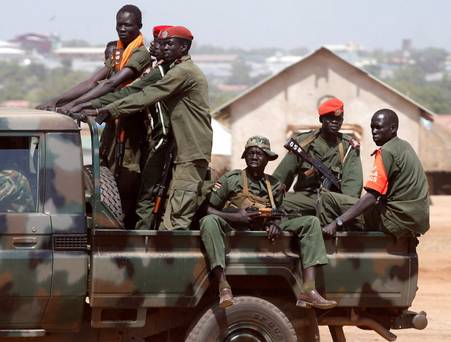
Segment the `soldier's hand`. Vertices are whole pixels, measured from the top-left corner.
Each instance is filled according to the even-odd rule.
[[[70,113],[69,116],[73,118],[75,120],[79,120],[85,122],[87,121],[87,116],[82,113]]]
[[[336,230],[337,230],[337,226],[335,221],[332,222],[323,228],[322,227],[322,231],[326,238],[327,237],[331,237],[335,236]]]
[[[266,227],[267,235],[268,239],[272,241],[272,242],[276,241],[274,240],[279,237],[281,230],[279,226],[273,223]]]

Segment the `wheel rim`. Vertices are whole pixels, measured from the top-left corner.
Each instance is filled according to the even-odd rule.
[[[261,327],[257,326],[253,324],[245,323],[238,323],[227,328],[225,336],[224,342],[271,342],[271,339],[268,333]]]

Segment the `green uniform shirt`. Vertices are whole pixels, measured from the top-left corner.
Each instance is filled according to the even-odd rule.
[[[115,119],[129,115],[159,101],[164,101],[167,107],[177,148],[176,163],[188,162],[195,160],[211,160],[212,136],[211,117],[209,112],[208,99],[208,85],[205,77],[198,67],[194,65],[189,56],[184,56],[182,59],[173,63],[164,78],[152,85],[144,88],[139,92],[112,103],[106,107]]]
[[[148,142],[147,136],[148,132],[147,113],[143,112],[139,114],[121,121],[120,126],[125,132],[125,145],[124,154],[121,166],[133,172],[140,172],[147,149]],[[116,138],[117,130],[114,122],[108,122],[102,133],[100,150],[99,152],[102,165],[106,166],[112,170],[116,168],[115,152],[116,148]],[[125,66],[134,70],[137,76],[142,74],[147,67],[149,67],[151,60],[150,54],[146,47],[142,46],[133,50],[131,55]],[[116,73],[112,58],[105,62],[106,66],[111,69],[112,74]]]
[[[388,182],[387,192],[384,197],[386,201],[385,209],[382,213],[384,226],[391,231],[391,227],[395,230],[402,228],[421,234],[425,233],[430,227],[429,220],[429,207],[428,186],[427,179],[422,167],[421,163],[412,147],[408,142],[396,137],[383,144],[381,148],[381,153],[384,166],[387,174]]]
[[[359,198],[362,190],[363,182],[362,168],[360,158],[359,149],[351,148],[343,164],[340,157],[339,145],[341,142],[343,147],[342,154],[345,155],[350,145],[351,136],[344,134],[339,134],[337,142],[332,144],[323,139],[319,134],[319,131],[311,131],[306,133],[296,134],[293,137],[310,155],[323,163],[334,173],[340,181],[342,193],[354,197]],[[300,191],[315,194],[321,183],[321,176],[316,172],[312,172],[312,166],[299,158],[293,153],[287,153],[276,169],[273,175],[286,185],[287,189],[289,189],[297,175],[297,180],[294,186],[294,191]],[[304,146],[302,142],[307,142],[316,135],[315,139]]]
[[[18,213],[35,211],[31,189],[28,179],[21,173],[15,170],[2,170],[0,173],[0,212],[14,212]]]
[[[150,72],[144,75],[127,86],[115,92],[110,93],[91,101],[91,105],[95,108],[99,108],[102,107],[133,94],[137,93],[147,86],[152,85],[163,78],[162,74],[159,68],[157,67],[150,70]],[[170,121],[167,114],[167,109],[163,103],[161,103],[163,111],[163,121],[153,105],[146,107],[146,111],[150,117],[151,123],[151,128],[150,137],[154,142],[158,142],[163,136],[163,132],[169,132],[170,128]],[[166,73],[169,67],[168,65],[161,65],[164,74]],[[162,129],[164,124],[164,130]]]
[[[241,170],[232,170],[221,177],[214,186],[210,198],[210,205],[220,211],[226,205],[227,201],[243,191],[243,182],[241,174]],[[259,197],[267,199],[267,206],[270,207],[270,202],[264,176],[260,180],[253,179],[248,173],[247,176],[249,193]],[[281,188],[281,184],[274,176],[267,175],[270,182],[275,204],[277,208],[280,208],[282,203],[284,193]]]
[[[151,64],[151,57],[149,52],[145,46],[141,46],[133,50],[128,61],[127,62],[124,67],[128,67],[134,70],[138,76],[139,75],[142,74],[145,69]],[[114,66],[113,56],[105,61],[104,65],[110,70],[112,74],[116,73]]]

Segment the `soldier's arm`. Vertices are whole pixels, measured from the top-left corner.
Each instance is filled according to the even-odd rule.
[[[344,163],[343,167],[341,185],[341,189],[342,193],[356,198],[359,198],[361,194],[363,186],[363,175],[361,161],[360,157],[360,153],[358,149],[352,149]]]
[[[154,84],[162,78],[160,73],[158,69],[153,69],[150,73],[146,75],[142,78],[123,88],[114,92],[109,93],[91,101],[90,106],[94,108],[99,108],[107,105],[116,101],[124,98],[132,94],[139,92],[147,86]]]
[[[98,82],[106,78],[110,70],[106,65],[99,70],[97,71],[86,80],[69,89],[61,95],[49,100],[46,102],[37,106],[36,109],[49,110],[55,110],[57,106],[62,106],[84,94],[94,88],[95,88]]]
[[[298,166],[298,158],[292,153],[287,153],[277,167],[273,174],[273,176],[277,178],[280,182],[284,184],[286,189],[290,188],[297,174]]]
[[[102,108],[99,112],[107,112],[111,114],[114,119],[129,115],[141,110],[150,105],[183,91],[190,86],[191,80],[179,70],[171,69],[164,78],[152,85],[146,87],[136,93],[114,102],[107,106]]]

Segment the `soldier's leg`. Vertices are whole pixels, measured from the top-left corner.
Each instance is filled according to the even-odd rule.
[[[292,214],[315,215],[316,211],[317,194],[309,194],[301,192],[288,192],[285,197],[283,202],[283,206],[287,213]]]
[[[155,188],[156,184],[160,181],[164,161],[167,151],[167,146],[164,146],[153,152],[149,153],[149,154],[142,172],[141,181],[138,193],[136,212],[138,219],[135,229],[150,229],[152,223],[153,217],[152,213],[156,189]]]
[[[210,269],[215,278],[218,282],[220,302],[220,306],[225,307],[233,304],[233,297],[230,285],[227,281],[224,270],[225,270],[225,242],[226,234],[234,229],[225,221],[225,220],[215,215],[207,215],[200,220],[200,230],[201,238],[205,248]]]
[[[298,299],[297,305],[303,307],[315,307],[321,309],[328,309],[337,305],[336,301],[327,300],[320,295],[316,289],[315,278],[316,274],[315,270],[320,266],[328,263],[328,261],[321,229],[320,223],[318,218],[314,216],[306,216],[282,221],[280,226],[282,230],[291,232],[297,236],[300,250],[299,254],[302,265],[303,281],[303,289]]]
[[[159,228],[163,230],[184,229],[188,229],[191,223],[195,213],[198,208],[200,203],[199,196],[201,196],[202,188],[208,169],[208,162],[205,160],[196,160],[191,162],[176,164],[174,170],[169,191],[162,223]]]
[[[140,173],[132,171],[126,168],[122,167],[120,169],[118,178],[116,179],[121,200],[122,207],[124,214],[124,225],[126,229],[134,229],[137,218],[135,210],[136,206],[137,195],[137,191],[139,187],[140,181]]]
[[[358,199],[350,196],[338,193],[327,191],[323,191],[320,196],[321,196],[319,202],[320,204],[318,212],[318,216],[320,220],[321,225],[325,226],[333,221],[358,201]],[[355,226],[362,230],[363,222],[363,217],[358,217],[352,222],[346,225],[349,226]]]

